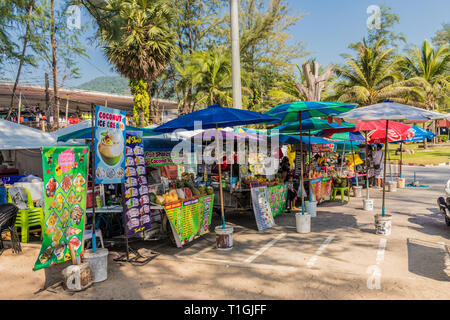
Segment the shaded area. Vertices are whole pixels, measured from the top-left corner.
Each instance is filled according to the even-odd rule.
[[[431,242],[415,239],[407,238],[408,260],[408,270],[412,273],[428,278],[439,281],[449,281],[450,277],[445,272],[446,265],[445,264],[445,256],[446,254],[438,244]]]

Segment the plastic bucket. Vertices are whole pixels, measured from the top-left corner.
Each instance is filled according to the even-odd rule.
[[[93,274],[93,282],[99,282],[103,281],[107,279],[107,273],[108,253],[108,249],[104,248],[97,248],[96,253],[92,252],[92,249],[86,250],[84,254],[84,260],[89,263],[91,269]]]
[[[296,229],[298,233],[308,233],[310,232],[311,222],[311,215],[307,213],[303,214],[300,213],[302,212],[298,212],[295,214],[296,222]]]
[[[305,211],[310,214],[311,217],[316,217],[316,215],[317,201],[305,201]]]
[[[400,188],[405,188],[405,178],[398,178],[397,183],[398,183],[397,187]]]
[[[393,181],[388,181],[387,184],[387,191],[390,192],[396,192],[397,190],[397,186],[395,182]]]
[[[354,197],[362,197],[362,186],[353,186]]]
[[[392,219],[392,215],[385,215],[384,217],[380,214],[374,215],[375,219],[375,228],[376,234],[389,235],[391,234]]]
[[[374,205],[374,200],[372,199],[363,199],[363,209],[366,211],[373,211]]]
[[[218,250],[231,250],[233,247],[233,227],[225,225],[225,228],[222,227],[222,225],[219,225],[215,227],[216,239],[216,246]]]

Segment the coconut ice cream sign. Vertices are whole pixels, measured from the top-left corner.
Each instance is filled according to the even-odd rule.
[[[109,108],[102,106],[96,106],[95,123],[95,175],[96,183],[100,184],[111,183],[123,183],[125,179],[125,146],[126,142],[125,138],[126,130],[126,112],[121,110]]]

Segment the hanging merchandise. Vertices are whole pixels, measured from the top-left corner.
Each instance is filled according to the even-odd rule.
[[[43,174],[43,182],[45,187],[44,200],[44,226],[42,232],[43,236],[41,249],[33,270],[38,270],[79,257],[82,251],[84,234],[86,199],[87,174],[89,153],[89,147],[82,147],[44,147],[42,152]],[[71,257],[71,246],[75,253],[75,257]]]

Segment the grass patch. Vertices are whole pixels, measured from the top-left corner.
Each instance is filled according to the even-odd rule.
[[[413,143],[415,144],[406,144],[408,150],[414,150],[414,154],[410,155],[403,153],[403,163],[426,164],[436,164],[450,162],[450,144],[440,147],[430,147],[431,145],[429,143],[429,148],[425,150],[418,147],[424,145],[422,144]],[[400,144],[391,144],[388,146],[392,149],[388,151],[391,159],[400,159],[400,155],[395,155],[395,150],[399,148]]]

